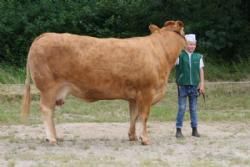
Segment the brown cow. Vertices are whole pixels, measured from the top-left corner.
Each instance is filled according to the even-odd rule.
[[[128,135],[130,140],[137,140],[135,124],[138,117],[141,119],[143,127],[142,133],[140,137],[142,144],[149,144],[149,140],[146,125],[151,105],[157,102],[164,96],[166,84],[171,70],[180,52],[186,44],[184,37],[184,24],[180,21],[167,21],[161,29],[152,24],[149,27],[152,34],[144,37],[138,37],[123,39],[109,38],[103,39],[86,36],[82,36],[70,34],[45,33],[36,38],[32,44],[28,54],[26,79],[25,84],[25,91],[23,99],[22,112],[22,116],[28,116],[30,105],[30,74],[33,81],[40,92],[40,108],[42,113],[47,139],[53,144],[57,142],[56,132],[53,118],[54,110],[56,105],[62,105],[67,95],[70,94],[90,102],[101,100],[123,99],[129,101],[130,117],[130,126]]]

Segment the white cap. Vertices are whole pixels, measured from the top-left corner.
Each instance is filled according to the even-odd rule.
[[[187,41],[196,43],[196,38],[195,34],[187,34],[186,33],[185,38]]]

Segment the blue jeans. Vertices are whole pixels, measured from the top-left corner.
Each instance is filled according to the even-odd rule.
[[[185,85],[183,86],[178,86],[178,111],[176,121],[176,128],[182,128],[183,124],[184,115],[186,110],[186,104],[187,98],[188,96],[189,104],[189,109],[190,113],[191,125],[192,128],[196,128],[197,126],[198,119],[197,116],[197,99],[198,95],[197,86],[189,85]]]

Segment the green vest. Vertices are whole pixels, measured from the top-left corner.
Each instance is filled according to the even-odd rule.
[[[176,67],[176,81],[178,85],[193,85],[198,86],[198,85],[200,81],[200,60],[202,57],[202,55],[197,53],[192,53],[191,58],[191,64],[189,61],[189,57],[186,51],[182,51],[179,57],[179,63]]]

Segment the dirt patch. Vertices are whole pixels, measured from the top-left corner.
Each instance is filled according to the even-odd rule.
[[[135,142],[128,141],[127,133],[129,125],[128,123],[85,123],[63,124],[57,125],[58,135],[64,138],[64,142],[59,142],[58,146],[52,146],[44,141],[44,133],[42,125],[25,126],[20,125],[0,126],[0,166],[58,166],[138,166],[198,166],[216,166],[220,167],[237,166],[250,166],[250,133],[249,124],[232,122],[222,123],[201,123],[199,130],[203,137],[199,138],[191,137],[191,130],[187,122],[183,130],[185,137],[184,139],[178,140],[174,137],[175,133],[175,123],[171,122],[165,123],[149,122],[149,129],[152,145],[146,146],[142,146],[139,141]]]

